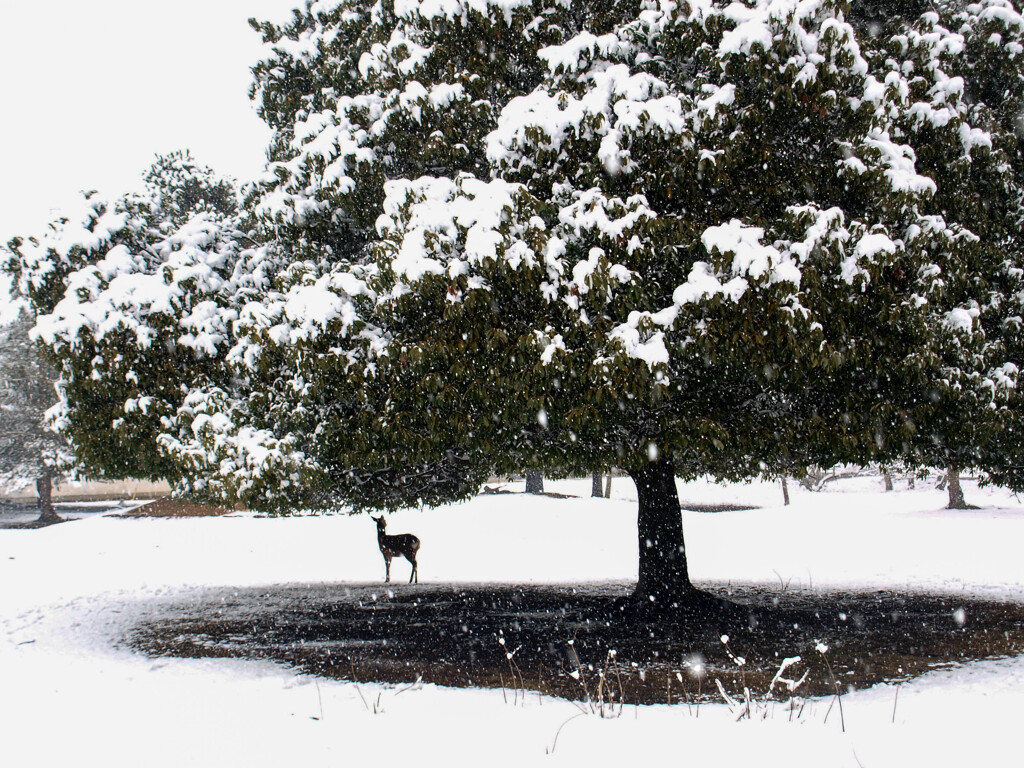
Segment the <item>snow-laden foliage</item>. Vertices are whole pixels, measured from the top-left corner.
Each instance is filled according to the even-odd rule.
[[[222,216],[235,213],[238,206],[237,192],[232,182],[220,178],[210,169],[196,164],[189,151],[177,151],[165,156],[158,155],[154,163],[143,177],[149,196],[161,214],[163,228],[169,232],[185,224],[191,217],[204,212]]]
[[[266,56],[256,67],[253,95],[265,120],[275,132],[265,177],[249,202],[294,248],[307,241],[326,248],[317,258],[351,258],[371,238],[386,179],[468,171],[487,175],[483,139],[501,108],[513,95],[533,88],[542,75],[535,49],[557,32],[537,22],[553,13],[537,1],[465,2],[311,3],[286,26],[259,25],[267,44]]]

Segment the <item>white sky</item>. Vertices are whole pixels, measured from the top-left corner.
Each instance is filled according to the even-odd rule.
[[[0,16],[0,244],[16,234],[35,234],[82,189],[98,189],[111,195],[136,188],[155,155],[188,148],[199,162],[242,181],[261,171],[268,133],[248,98],[250,67],[260,55],[260,36],[246,24],[249,17],[283,21],[302,0],[178,0],[169,4],[148,0],[50,0],[42,2],[5,1]]]

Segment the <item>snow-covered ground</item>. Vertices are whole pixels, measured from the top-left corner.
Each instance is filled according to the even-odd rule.
[[[266,518],[240,513],[222,518],[126,519],[99,515],[40,530],[0,530],[0,764],[14,766],[102,765],[106,766],[457,765],[567,764],[618,765],[650,760],[663,764],[829,766],[986,765],[1021,761],[1017,721],[1024,705],[1024,658],[974,663],[935,672],[899,687],[883,685],[843,697],[845,734],[834,712],[825,723],[828,700],[810,702],[798,722],[789,722],[780,707],[763,720],[734,722],[725,705],[628,707],[617,720],[583,714],[570,702],[534,696],[516,707],[498,691],[362,686],[304,676],[265,661],[150,659],[116,646],[132,618],[161,598],[186,596],[195,587],[375,582],[384,576],[373,524],[366,516]],[[877,480],[857,478],[813,494],[790,483],[793,504],[783,508],[779,484],[679,484],[682,502],[759,505],[756,510],[683,513],[692,577],[699,583],[755,583],[820,588],[860,586],[912,589],[1024,601],[1024,507],[1014,495],[965,483],[968,499],[981,510],[944,511],[945,495],[925,483],[884,494]],[[636,578],[635,492],[629,479],[615,479],[612,500],[589,499],[590,480],[545,482],[548,490],[580,495],[579,500],[492,494],[461,505],[393,515],[390,532],[414,531],[423,540],[419,568],[422,582],[588,582]],[[405,563],[395,563],[397,579],[406,574]]]

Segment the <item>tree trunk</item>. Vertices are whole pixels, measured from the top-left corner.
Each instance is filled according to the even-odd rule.
[[[630,476],[636,484],[638,495],[639,578],[633,597],[639,608],[663,611],[691,603],[698,593],[691,584],[688,575],[680,507],[675,483],[674,468],[670,460],[660,459],[638,470],[631,471]]]
[[[602,488],[602,475],[599,471],[592,473],[592,497],[599,498],[603,498],[604,496]]]
[[[893,480],[891,475],[887,468],[883,468],[882,471],[884,483],[884,488],[886,492],[890,492],[894,490]]]
[[[967,509],[968,505],[966,504],[960,481],[960,468],[955,465],[948,465],[946,474],[949,502],[948,509]]]
[[[52,483],[53,471],[48,466],[36,480],[36,485],[38,500],[38,506],[40,513],[39,521],[47,523],[58,522],[62,520],[56,513],[52,503]]]
[[[784,506],[790,506],[790,498],[788,486],[787,477],[783,476],[781,480],[784,502]]]
[[[541,494],[544,492],[543,481],[543,472],[540,470],[529,470],[526,474],[526,492],[533,494]]]
[[[610,470],[605,483],[604,497],[610,499],[611,497],[612,475]]]

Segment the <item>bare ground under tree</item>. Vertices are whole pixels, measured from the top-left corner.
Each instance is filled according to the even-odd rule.
[[[293,665],[304,672],[359,682],[410,683],[420,680],[441,685],[515,688],[575,699],[594,697],[600,687],[610,702],[649,703],[717,698],[716,678],[731,692],[765,696],[784,658],[803,658],[785,677],[808,675],[797,694],[824,695],[887,681],[903,681],[928,671],[977,659],[1012,656],[1024,651],[1024,605],[895,592],[830,592],[775,590],[756,585],[711,589],[735,607],[660,621],[631,621],[618,613],[616,599],[628,595],[633,585],[611,584],[585,586],[425,585],[391,590],[380,584],[200,591],[177,603],[154,605],[152,616],[140,619],[125,643],[152,656],[265,658]],[[831,672],[815,646],[826,643]],[[775,695],[789,696],[777,685]]]

